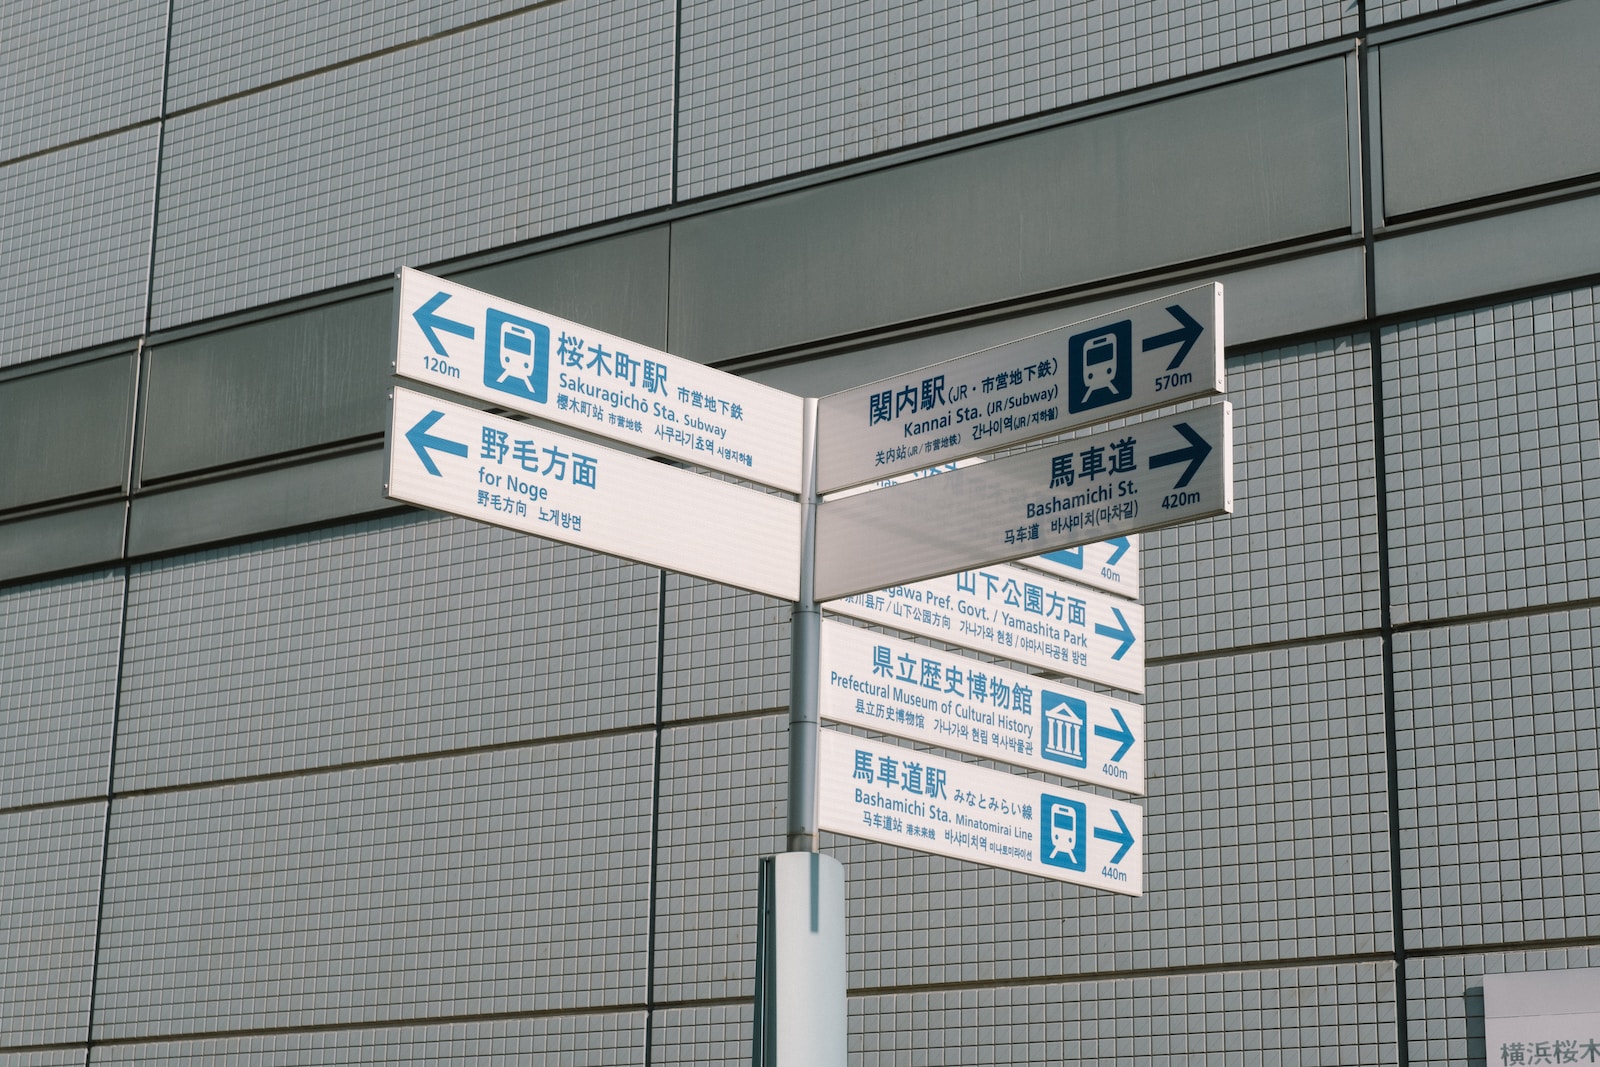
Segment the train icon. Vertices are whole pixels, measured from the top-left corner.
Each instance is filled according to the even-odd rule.
[[[1040,857],[1042,861],[1053,866],[1079,871],[1086,870],[1087,855],[1085,845],[1087,811],[1084,803],[1042,793],[1040,807],[1042,820]]]
[[[550,332],[546,325],[491,308],[486,314],[484,356],[484,383],[496,390],[539,403],[547,403]]]
[[[1082,411],[1128,399],[1132,393],[1132,320],[1122,320],[1117,322],[1072,336],[1068,343],[1068,411]]]

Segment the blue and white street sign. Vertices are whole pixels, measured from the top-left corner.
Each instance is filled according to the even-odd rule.
[[[799,492],[803,399],[761,384],[407,268],[401,268],[395,372],[401,376],[676,459],[791,492]]]
[[[1141,604],[1014,566],[996,565],[830,601],[822,605],[827,611],[1109,686],[1131,693],[1144,692],[1144,616]]]
[[[1137,599],[1139,595],[1139,539],[1137,535],[1124,535],[1112,539],[1027,557],[1018,561],[1023,565],[1065,578],[1071,581]]]
[[[1145,793],[1144,712],[1141,705],[826,619],[821,625],[819,709],[822,718],[1140,795]]]
[[[983,463],[857,495],[824,500],[817,509],[815,587],[821,601],[1003,561],[1015,560],[1232,511],[1232,406],[1223,402],[1039,447]]]
[[[830,730],[819,732],[817,822],[823,830],[1133,896],[1143,894],[1143,817],[1137,804],[1110,799]]]
[[[536,425],[500,417],[403,389],[394,389],[390,435],[388,497],[788,600],[798,596],[801,517],[798,502],[630,455]]]
[[[1222,286],[1210,283],[1089,320],[1045,332],[822,398],[818,408],[817,482],[824,493],[1079,428],[1084,428],[1173,403],[1225,392]]]

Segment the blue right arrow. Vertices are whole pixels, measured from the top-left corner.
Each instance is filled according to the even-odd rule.
[[[1108,544],[1116,546],[1116,551],[1107,559],[1107,566],[1115,566],[1131,547],[1131,543],[1128,537],[1123,536],[1108,540]]]
[[[1150,469],[1187,462],[1188,466],[1172,487],[1179,490],[1188,484],[1212,450],[1212,446],[1196,431],[1187,423],[1176,423],[1173,428],[1189,442],[1189,446],[1150,457],[1148,465]]]
[[[1120,660],[1132,646],[1136,639],[1136,634],[1128,624],[1120,609],[1112,608],[1120,629],[1107,626],[1102,623],[1096,623],[1095,630],[1098,635],[1109,637],[1121,641],[1121,645],[1112,655],[1112,660]]]
[[[469,450],[467,445],[447,439],[434,436],[427,432],[443,417],[443,412],[435,410],[426,415],[404,435],[415,451],[427,472],[434,476],[443,476],[432,458],[428,453],[429,449],[454,455],[464,458],[468,455]]]
[[[1169,372],[1179,367],[1203,332],[1203,327],[1185,311],[1181,305],[1174,304],[1165,309],[1179,322],[1179,328],[1170,332],[1146,338],[1142,342],[1142,350],[1148,352],[1174,344],[1182,344],[1166,368]]]
[[[1109,710],[1116,720],[1118,728],[1116,729],[1097,724],[1094,728],[1094,734],[1120,743],[1120,746],[1111,758],[1111,762],[1119,762],[1124,757],[1134,744],[1136,739],[1118,709],[1113,707]]]
[[[442,317],[435,312],[450,298],[448,293],[441,291],[427,301],[413,313],[413,317],[431,345],[440,357],[449,357],[447,352],[438,336],[438,332],[450,333],[470,339],[475,336],[475,330],[472,326]]]
[[[1120,845],[1119,849],[1111,858],[1109,862],[1113,864],[1119,863],[1135,842],[1134,838],[1125,822],[1116,809],[1111,809],[1111,814],[1117,824],[1117,830],[1108,830],[1098,827],[1094,829],[1093,834],[1095,838],[1109,841]]]

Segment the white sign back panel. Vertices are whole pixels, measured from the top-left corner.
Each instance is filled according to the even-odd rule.
[[[826,619],[821,625],[819,714],[823,718],[1141,795],[1145,793],[1144,712],[1142,706]]]
[[[823,605],[828,611],[1109,686],[1131,693],[1144,692],[1144,621],[1142,605],[1015,566],[998,565],[835,600]]]
[[[1133,896],[1142,894],[1143,818],[1139,806],[825,729],[819,733],[818,826],[824,830]]]
[[[789,600],[798,597],[800,537],[799,503],[569,437],[544,427],[503,418],[406,390],[394,389],[387,492],[391,498]]]
[[[549,314],[402,267],[395,372],[401,376],[674,458],[791,492],[799,492],[803,402],[799,397]]]
[[[1061,442],[867,493],[820,502],[817,514],[816,596],[824,600],[993,563],[1007,561],[1226,513],[1232,510],[1232,406],[1223,402]]]
[[[1225,390],[1222,286],[1212,283],[822,398],[818,408],[818,490],[823,493],[1102,422]]]

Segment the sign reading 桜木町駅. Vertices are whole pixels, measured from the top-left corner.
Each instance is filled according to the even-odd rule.
[[[697,465],[791,492],[799,491],[803,406],[802,398],[598,330],[407,268],[401,268],[395,371],[401,376]]]

